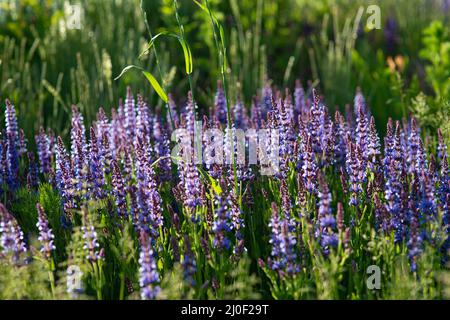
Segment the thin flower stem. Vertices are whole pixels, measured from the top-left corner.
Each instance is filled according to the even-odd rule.
[[[173,0],[173,3],[175,11],[175,15],[177,23],[179,28],[180,34],[180,36],[185,43],[187,43],[184,31],[184,28],[180,20],[178,12],[178,4],[177,0]],[[196,103],[195,104],[194,91],[192,76],[190,72],[186,75],[188,76],[188,80],[192,96],[192,99],[194,103],[195,113],[195,117],[197,120],[197,111],[198,107]]]
[[[215,44],[218,52],[220,69],[222,78],[223,88],[226,101],[227,117],[227,127],[229,131],[231,139],[231,158],[233,170],[235,188],[235,194],[238,195],[238,189],[237,168],[235,159],[234,148],[234,139],[232,131],[231,120],[231,114],[229,97],[228,92],[228,87],[225,72],[226,65],[225,64],[225,48],[219,44],[218,35],[217,37],[216,29],[213,18],[211,9],[208,0],[205,0],[207,10],[208,10],[212,26],[212,28]]]
[[[155,58],[156,66],[161,79],[161,85],[164,91],[166,91],[166,88],[164,78],[160,64],[159,60],[159,56],[157,51],[156,49],[156,45],[155,42],[152,46],[152,48]],[[151,40],[153,37],[148,21],[147,16],[147,14],[143,7],[143,0],[141,0],[140,3],[140,8],[142,13],[144,17],[144,21],[147,31]],[[171,129],[173,130],[174,129],[174,125],[171,110],[167,102],[166,104],[166,109],[168,110],[170,121]]]

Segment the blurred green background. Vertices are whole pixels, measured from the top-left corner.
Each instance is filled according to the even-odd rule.
[[[388,117],[400,118],[413,113],[430,132],[440,126],[449,137],[450,55],[449,0],[382,0],[378,1],[310,0],[209,0],[212,10],[224,28],[227,48],[229,91],[232,102],[239,94],[249,108],[253,96],[264,86],[266,80],[281,89],[286,86],[293,90],[295,79],[300,79],[305,88],[310,83],[318,87],[329,107],[344,109],[346,104],[352,105],[356,87],[360,87],[380,127],[384,127]],[[143,0],[128,0],[100,0],[78,1],[46,0],[0,0],[0,102],[9,97],[16,105],[20,123],[31,143],[34,132],[41,126],[53,128],[56,132],[66,135],[69,127],[70,106],[73,102],[80,107],[89,122],[94,118],[99,106],[109,109],[116,106],[119,98],[124,96],[126,86],[131,85],[134,92],[142,92],[154,108],[161,108],[163,104],[140,72],[129,72],[117,81],[113,80],[125,66],[132,64],[140,66],[153,73],[181,106],[190,87],[184,69],[184,57],[176,39],[164,39],[156,43],[161,73],[156,67],[153,51],[139,58],[150,38],[145,22],[143,11],[147,14],[149,29],[153,35],[163,31],[179,32],[172,0]],[[193,85],[199,106],[203,110],[213,104],[216,82],[220,77],[220,69],[209,16],[193,0],[178,0],[179,16],[193,55]],[[366,10],[372,4],[380,7],[380,29],[369,29],[368,21],[372,14]],[[73,14],[67,4],[79,4],[81,9],[80,29],[69,29]]]

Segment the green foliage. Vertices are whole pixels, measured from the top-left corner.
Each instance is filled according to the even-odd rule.
[[[51,299],[52,297],[48,280],[48,275],[45,267],[40,261],[35,261],[29,264],[19,266],[8,263],[5,259],[0,259],[0,289],[0,299]],[[31,282],[34,285],[30,285]]]
[[[70,105],[76,103],[89,124],[94,120],[98,105],[110,110],[129,84],[142,94],[155,109],[167,103],[169,93],[183,98],[189,88],[194,94],[201,110],[211,107],[218,77],[225,84],[228,113],[239,95],[248,107],[252,98],[266,83],[291,87],[296,77],[321,89],[331,110],[352,104],[355,90],[360,86],[377,122],[384,124],[389,116],[398,119],[411,114],[419,120],[424,136],[433,138],[437,128],[442,128],[445,141],[450,142],[450,37],[448,25],[437,7],[423,0],[377,1],[382,10],[382,30],[367,30],[364,1],[326,0],[321,1],[291,0],[267,1],[260,0],[156,1],[83,1],[81,29],[67,29],[63,0],[26,0],[0,2],[0,96],[10,98],[16,106],[20,124],[28,138],[29,149],[33,149],[34,135],[40,126],[51,126],[59,136],[68,137]],[[417,272],[411,272],[406,246],[394,243],[393,234],[377,234],[373,228],[374,210],[370,205],[356,209],[344,204],[345,225],[351,225],[351,243],[345,243],[343,229],[339,234],[339,246],[327,256],[323,255],[313,235],[313,220],[316,214],[316,197],[309,197],[305,206],[298,205],[296,176],[287,177],[290,196],[296,201],[291,215],[302,228],[298,241],[302,249],[300,273],[293,275],[276,273],[264,262],[258,264],[259,258],[270,256],[269,236],[270,203],[281,204],[279,183],[265,176],[248,187],[235,181],[236,193],[245,218],[244,237],[247,251],[240,257],[230,250],[216,250],[209,224],[214,211],[214,197],[224,192],[218,182],[201,169],[211,211],[201,207],[196,213],[205,222],[197,225],[191,222],[192,211],[183,207],[176,208],[180,226],[175,226],[169,204],[164,209],[164,223],[154,244],[158,251],[156,265],[161,278],[159,299],[213,298],[218,299],[437,299],[450,296],[449,272],[441,267],[440,245],[445,237],[439,221],[431,225],[432,245],[426,246],[419,260]],[[139,286],[138,238],[131,219],[121,219],[114,214],[114,199],[85,203],[71,211],[71,226],[62,226],[61,197],[52,185],[44,183],[36,191],[25,188],[4,194],[5,202],[23,230],[29,245],[28,264],[13,264],[8,257],[0,257],[0,299],[27,299],[74,298],[66,293],[67,267],[78,266],[83,273],[84,292],[77,298],[118,299],[137,299]],[[54,234],[56,250],[49,262],[38,251],[36,202],[43,206]],[[82,232],[82,226],[94,226],[105,258],[93,262],[88,260]],[[366,285],[368,265],[378,265],[382,271],[382,290],[369,290]],[[336,200],[349,203],[339,181],[333,181],[330,187],[336,208]],[[185,279],[182,266],[191,255],[197,266],[191,282]],[[163,204],[174,202],[169,185],[160,185]],[[389,17],[396,21],[392,39],[386,36]],[[144,74],[128,72],[132,68],[138,68]],[[243,205],[243,197],[250,197],[253,201]],[[21,162],[21,171],[25,172],[26,164]],[[155,41],[170,37],[172,41]]]
[[[194,289],[189,287],[183,280],[183,272],[181,266],[178,264],[176,264],[171,271],[166,273],[161,282],[161,291],[157,298],[162,299],[175,299],[173,300],[182,299],[194,299]]]
[[[447,25],[446,27],[442,21],[436,20],[431,23],[423,32],[423,41],[424,47],[420,52],[420,56],[426,60],[430,64],[425,67],[427,81],[430,83],[436,95],[437,101],[443,97],[450,97],[450,32]]]

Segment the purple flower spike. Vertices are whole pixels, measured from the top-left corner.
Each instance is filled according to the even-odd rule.
[[[13,263],[17,263],[21,260],[21,256],[27,252],[27,249],[23,240],[23,233],[20,227],[14,217],[9,213],[4,205],[0,202],[0,242],[3,255],[4,254],[12,254]]]
[[[74,192],[74,187],[72,181],[70,160],[61,138],[59,135],[57,140],[56,155],[56,184],[62,198],[64,212],[66,215],[70,215],[70,209],[75,207],[73,196]]]
[[[124,110],[125,120],[125,128],[128,139],[133,140],[135,135],[136,129],[136,116],[135,101],[130,87],[127,87],[127,92],[125,100],[125,106]]]
[[[296,120],[299,116],[306,116],[308,112],[305,101],[305,93],[300,81],[301,80],[296,80],[295,84],[294,99],[294,116]]]
[[[374,117],[371,117],[370,122],[367,150],[367,157],[370,169],[374,172],[376,171],[376,167],[379,162],[378,159],[381,154],[380,147],[380,140],[375,126],[375,122]]]
[[[361,104],[358,104],[357,108],[356,127],[356,144],[360,147],[364,161],[368,158],[367,151],[367,146],[368,142],[367,140],[369,132],[369,129],[367,125],[367,120]]]
[[[412,173],[416,172],[417,168],[417,159],[419,147],[419,142],[420,136],[417,127],[416,122],[414,118],[412,118],[411,121],[410,130],[407,147],[408,147],[407,159],[408,169],[408,173]]]
[[[38,221],[36,225],[39,231],[39,235],[38,239],[41,243],[40,251],[44,254],[45,259],[49,260],[51,257],[53,252],[56,248],[54,244],[54,235],[51,228],[50,229],[47,217],[41,204],[37,203],[36,206],[38,213]]]
[[[170,110],[170,115],[168,111],[167,114],[167,123],[169,123],[171,128],[172,128],[176,127],[179,123],[179,118],[176,105],[171,94],[169,92],[168,97],[168,106]]]
[[[444,141],[444,140],[441,129],[439,128],[437,132],[438,133],[438,137],[437,158],[439,161],[441,160],[446,156],[448,157],[447,151],[447,147]]]
[[[395,241],[398,242],[404,239],[405,231],[402,198],[401,198],[403,186],[402,185],[402,173],[404,165],[403,153],[401,148],[400,131],[400,125],[397,120],[396,125],[395,133],[393,137],[388,138],[393,140],[388,142],[393,145],[389,149],[388,154],[385,159],[389,161],[385,166],[386,183],[385,192],[385,198],[387,202],[387,210],[391,217],[391,226],[395,231]]]
[[[79,192],[83,190],[83,185],[86,181],[87,175],[87,147],[83,117],[74,104],[72,107],[72,117],[71,140],[71,155],[72,159],[76,190]]]
[[[8,177],[7,179],[8,185],[11,190],[15,190],[19,185],[19,154],[18,150],[20,146],[19,133],[15,109],[8,99],[6,99],[5,119],[6,125],[6,138],[7,162],[6,162]]]
[[[158,161],[158,167],[160,171],[160,181],[166,181],[170,180],[171,176],[171,169],[170,146],[170,142],[167,133],[158,117],[153,121],[153,133],[155,145],[154,149],[155,149],[156,156]]]
[[[151,124],[151,119],[149,111],[147,104],[143,99],[141,95],[137,94],[137,106],[136,129],[136,135],[148,143],[150,142]]]
[[[438,187],[439,203],[440,207],[444,214],[443,221],[446,226],[450,227],[450,202],[449,204],[450,196],[449,198],[450,192],[450,174],[448,164],[447,156],[445,153],[441,162],[441,167],[439,179],[439,189]]]
[[[336,220],[332,213],[331,205],[332,201],[332,197],[327,184],[323,176],[324,175],[319,175],[319,182],[320,190],[318,194],[319,201],[318,202],[318,216],[316,230],[316,235],[321,245],[323,252],[326,256],[329,254],[331,247],[337,247],[338,243],[338,238],[335,232],[336,224]]]
[[[323,128],[323,122],[321,125],[321,118],[323,119],[321,110],[320,105],[320,98],[316,90],[314,88],[312,91],[314,101],[311,107],[309,117],[309,121],[307,124],[308,132],[307,130],[308,135],[311,139],[311,143],[312,149],[315,153],[321,153],[320,132],[321,128]]]
[[[273,92],[271,87],[268,81],[266,81],[266,83],[263,89],[262,96],[263,96],[262,101],[262,109],[261,111],[264,115],[268,113],[268,112],[275,111],[273,107],[274,107],[272,103]]]
[[[35,137],[40,166],[40,172],[44,174],[49,174],[51,169],[51,154],[49,137],[46,135],[44,129],[41,127],[39,131],[39,134]]]
[[[111,181],[113,188],[113,192],[117,209],[118,215],[123,218],[127,218],[127,213],[126,192],[124,182],[121,173],[120,169],[116,161],[114,159],[111,163],[111,167],[112,175]]]
[[[95,230],[94,226],[90,225],[86,225],[88,226],[82,226],[81,228],[82,234],[83,232],[82,238],[83,236],[84,244],[83,249],[87,251],[88,254],[87,254],[86,258],[89,262],[94,263],[98,261],[101,257],[98,249],[100,245],[99,245],[97,233]]]
[[[6,99],[5,102],[6,106],[5,113],[6,133],[10,132],[12,133],[12,137],[14,140],[16,144],[15,146],[17,147],[19,142],[19,130],[18,125],[15,108],[10,101],[10,100]]]
[[[90,193],[93,199],[103,199],[105,195],[104,193],[105,183],[104,174],[104,170],[100,152],[98,147],[99,143],[94,128],[91,127],[90,132],[91,141],[90,142],[89,163]]]
[[[156,298],[161,288],[158,286],[159,280],[159,276],[153,251],[152,247],[151,242],[147,233],[143,229],[140,232],[140,243],[139,266],[140,264],[139,273],[139,282],[141,290],[140,293],[142,300],[152,300]]]
[[[239,96],[238,95],[236,103],[233,110],[234,120],[234,124],[236,128],[242,129],[246,129],[248,124],[248,121],[245,107]]]
[[[280,219],[279,213],[275,203],[272,203],[272,216],[269,225],[271,229],[271,238],[269,242],[272,248],[271,253],[272,258],[271,263],[272,269],[281,273],[295,274],[299,271],[299,267],[296,262],[297,256],[295,249],[297,242],[294,233],[289,230],[289,223],[287,219]]]
[[[226,100],[223,88],[222,83],[219,79],[217,82],[217,92],[215,98],[215,104],[214,113],[216,117],[221,124],[226,124],[227,122],[227,111]]]
[[[216,200],[217,208],[215,211],[215,218],[212,230],[214,234],[214,246],[220,249],[229,249],[231,245],[230,239],[228,238],[228,234],[231,230],[230,221],[231,216],[230,213],[230,208],[231,204],[229,198],[221,196]]]
[[[356,89],[356,93],[354,99],[354,111],[357,116],[361,113],[366,116],[367,116],[368,112],[366,102],[364,97],[360,88],[359,87]]]
[[[256,128],[257,129],[261,128],[262,122],[263,120],[262,115],[262,111],[260,103],[257,96],[254,96],[252,100],[251,115],[251,121],[252,123]]]
[[[27,140],[24,133],[23,129],[20,129],[19,132],[19,137],[18,152],[18,156],[21,157],[22,155],[27,153]]]
[[[420,228],[420,217],[418,204],[419,180],[418,175],[414,174],[412,185],[412,191],[408,203],[409,227],[407,247],[408,247],[408,256],[410,260],[411,269],[413,272],[417,271],[417,257],[421,254],[422,250],[422,238]]]
[[[136,178],[138,182],[137,191],[137,198],[139,210],[139,220],[140,228],[142,228],[153,237],[158,236],[158,229],[162,224],[162,216],[161,199],[157,189],[157,186],[153,169],[148,159],[148,156],[145,145],[139,138],[136,144],[136,161],[135,166],[136,174]]]
[[[393,123],[391,118],[389,118],[387,126],[386,135],[384,139],[384,158],[383,160],[385,175],[387,175],[387,170],[390,164],[390,162],[393,156],[393,146],[394,140]]]
[[[306,142],[302,141],[302,151],[303,163],[302,167],[304,183],[305,187],[308,192],[312,193],[316,192],[317,188],[316,183],[316,174],[317,168],[313,150],[312,149],[312,140],[309,135]]]

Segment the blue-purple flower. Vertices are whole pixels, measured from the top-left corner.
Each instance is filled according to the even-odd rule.
[[[153,250],[151,242],[147,233],[142,229],[140,233],[140,238],[139,269],[139,284],[141,289],[140,294],[142,300],[151,300],[155,299],[158,294],[160,290],[159,284],[159,276],[156,264],[156,259]]]
[[[0,246],[3,254],[12,255],[12,259],[14,263],[19,263],[23,256],[27,251],[24,241],[23,233],[19,225],[16,220],[8,211],[4,205],[0,202]]]
[[[44,256],[48,261],[51,257],[53,252],[56,248],[54,244],[54,235],[51,228],[49,227],[49,223],[47,217],[43,208],[40,203],[37,203],[36,206],[38,214],[38,221],[36,225],[39,231],[39,235],[38,239],[41,244],[40,251]]]

